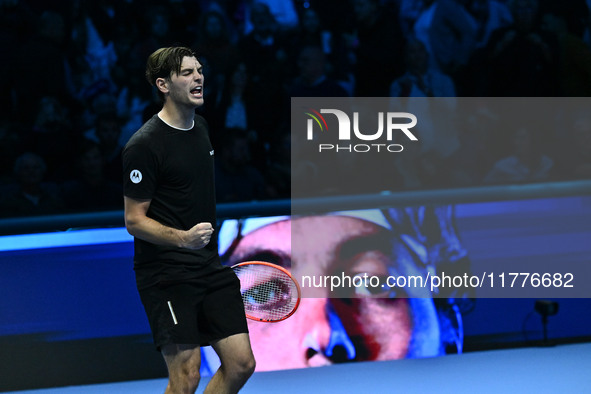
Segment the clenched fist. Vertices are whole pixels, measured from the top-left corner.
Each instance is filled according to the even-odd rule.
[[[194,226],[190,229],[184,232],[182,236],[182,243],[183,247],[190,249],[200,249],[206,246],[210,241],[212,235],[214,231],[213,227],[211,223],[203,222],[205,223],[199,223]]]

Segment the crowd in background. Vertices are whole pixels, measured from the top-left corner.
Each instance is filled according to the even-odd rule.
[[[205,69],[205,105],[198,110],[208,121],[216,154],[217,202],[290,198],[290,97],[591,97],[591,24],[589,0],[323,0],[76,0],[70,1],[0,0],[0,41],[1,61],[0,100],[0,217],[122,209],[121,163],[120,151],[132,133],[159,110],[161,103],[143,75],[148,55],[161,46],[184,45],[195,49]],[[431,144],[434,149],[422,149],[410,164],[399,160],[383,172],[393,175],[392,191],[414,189],[589,178],[591,174],[591,118],[582,117],[566,128],[545,134],[525,124],[517,130],[500,130],[490,127],[489,113],[478,112],[454,135],[455,144]]]

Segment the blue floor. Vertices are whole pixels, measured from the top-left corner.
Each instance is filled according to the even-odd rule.
[[[305,369],[255,373],[240,393],[247,394],[279,394],[378,393],[562,393],[591,393],[591,343],[580,344],[477,352],[426,359],[411,359],[396,361],[357,363]],[[16,392],[22,394],[74,394],[135,393],[150,394],[163,393],[166,385],[166,379],[149,380],[25,391]],[[197,393],[202,393],[207,381],[203,379]]]

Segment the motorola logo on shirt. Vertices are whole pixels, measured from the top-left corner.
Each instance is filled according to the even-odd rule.
[[[130,176],[130,180],[135,184],[137,184],[141,182],[142,178],[142,173],[138,170],[135,169],[131,171]]]

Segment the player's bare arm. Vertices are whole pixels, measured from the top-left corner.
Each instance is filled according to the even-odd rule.
[[[151,200],[140,200],[127,197],[124,197],[124,214],[125,224],[128,232],[133,236],[155,244],[173,246],[190,249],[200,249],[204,247],[209,243],[214,230],[211,223],[199,223],[188,230],[181,230],[166,226],[147,216]]]

